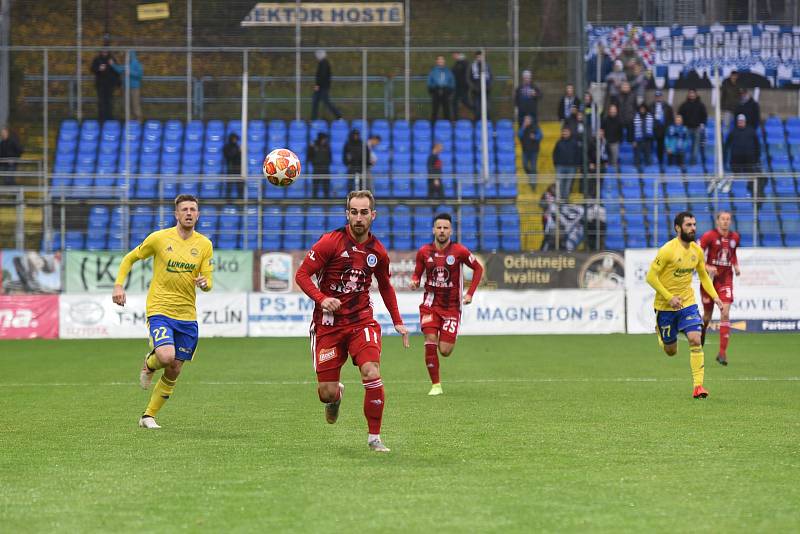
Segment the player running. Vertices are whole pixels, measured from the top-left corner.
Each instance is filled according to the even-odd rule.
[[[658,340],[668,357],[677,354],[677,339],[679,331],[686,334],[690,347],[690,364],[693,381],[693,398],[698,399],[706,398],[709,392],[703,387],[704,371],[704,356],[701,340],[702,323],[692,286],[692,275],[696,270],[702,285],[717,305],[722,309],[723,303],[719,298],[705,267],[704,257],[700,246],[695,242],[696,230],[696,219],[690,212],[681,212],[674,218],[674,228],[678,235],[660,248],[647,274],[646,280],[656,291],[654,306],[656,313]]]
[[[121,306],[125,306],[126,298],[124,284],[127,276],[135,262],[153,256],[153,275],[146,302],[147,325],[150,337],[151,351],[145,356],[144,365],[140,372],[139,381],[142,389],[148,389],[157,370],[163,368],[164,372],[154,388],[145,411],[139,420],[139,427],[150,429],[162,428],[155,422],[155,417],[173,391],[184,362],[191,361],[198,343],[198,327],[196,319],[196,286],[205,292],[212,290],[212,264],[213,248],[210,240],[194,230],[199,217],[199,203],[195,196],[182,194],[175,198],[175,210],[176,226],[151,233],[141,244],[126,255],[121,263],[112,294],[112,301]]]
[[[730,307],[733,300],[733,275],[741,276],[736,253],[741,238],[737,232],[730,230],[731,220],[730,212],[723,210],[716,215],[716,228],[706,232],[700,239],[700,246],[705,252],[705,258],[709,275],[713,278],[713,284],[723,304],[721,309],[720,328],[720,345],[716,361],[724,366],[728,366],[727,351],[730,334]],[[713,313],[713,300],[701,286],[701,297],[704,308],[701,342],[704,346],[706,332]]]
[[[317,376],[319,398],[325,405],[325,418],[330,425],[336,422],[345,385],[339,381],[341,369],[350,355],[359,368],[365,392],[363,408],[368,425],[368,446],[373,452],[390,452],[382,442],[380,434],[385,398],[380,372],[381,340],[381,328],[374,318],[369,291],[373,274],[377,280],[380,293],[393,321],[395,329],[403,338],[403,346],[409,348],[409,335],[398,309],[396,294],[390,282],[388,253],[380,241],[369,232],[371,224],[376,216],[374,197],[369,190],[351,191],[347,197],[346,226],[323,235],[308,252],[295,277],[296,283],[316,303],[310,330],[312,355]],[[318,287],[312,280],[313,274],[317,277]]]
[[[424,298],[420,308],[420,325],[425,337],[425,361],[432,384],[429,396],[441,395],[443,392],[440,380],[438,351],[446,358],[452,353],[456,341],[460,320],[463,289],[462,274],[462,265],[466,265],[474,271],[470,288],[463,297],[463,304],[470,305],[483,273],[483,268],[470,251],[463,245],[451,242],[452,228],[452,218],[448,213],[435,215],[433,223],[434,242],[422,246],[418,251],[416,257],[416,267],[409,284],[412,289],[417,289],[420,285],[423,270],[426,277]]]

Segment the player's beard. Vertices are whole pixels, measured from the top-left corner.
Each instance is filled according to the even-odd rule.
[[[359,223],[351,222],[349,224],[351,232],[356,237],[361,237],[367,234],[369,230],[370,226],[370,222],[363,222]]]
[[[447,236],[439,235],[436,235],[436,240],[438,244],[443,246],[447,244],[447,242],[451,239]]]
[[[696,236],[696,232],[695,231],[689,232],[691,233],[686,233],[682,230],[681,229],[680,236],[681,240],[687,243],[689,243],[695,241]]]
[[[192,222],[188,222],[184,219],[179,220],[179,224],[184,231],[193,231],[193,230],[196,225],[197,220],[196,219],[191,221]]]

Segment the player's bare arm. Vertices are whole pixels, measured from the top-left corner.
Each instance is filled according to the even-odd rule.
[[[208,281],[206,277],[202,275],[198,275],[195,279],[195,285],[201,289],[205,291],[208,287]]]

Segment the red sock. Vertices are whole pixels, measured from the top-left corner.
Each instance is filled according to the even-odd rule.
[[[438,344],[434,342],[431,343],[425,342],[425,360],[427,369],[432,383],[435,384],[440,383],[438,350]]]
[[[730,321],[720,322],[720,355],[726,356],[726,352],[729,340],[730,334]]]
[[[364,407],[364,413],[368,423],[369,434],[380,434],[384,404],[384,389],[381,377],[373,380],[362,381],[365,388]]]

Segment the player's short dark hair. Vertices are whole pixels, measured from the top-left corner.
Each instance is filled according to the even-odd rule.
[[[371,191],[367,190],[356,190],[350,192],[347,197],[346,202],[346,209],[349,210],[350,208],[350,203],[351,199],[356,198],[368,198],[369,200],[370,210],[375,211],[375,200],[373,195]]]
[[[684,211],[677,214],[674,219],[674,226],[681,228],[684,221],[688,218],[696,218],[690,211]]]
[[[199,202],[197,198],[193,195],[189,194],[181,194],[176,197],[174,202],[176,209],[180,203],[184,202],[189,201],[196,203],[199,209]]]
[[[433,223],[435,227],[436,221],[441,220],[445,220],[451,223],[452,226],[452,217],[449,213],[443,212],[442,213],[436,214],[433,219]]]
[[[715,216],[715,220],[719,220],[719,219],[721,215],[726,214],[731,215],[731,213],[730,211],[725,209],[722,209],[718,211]]]

